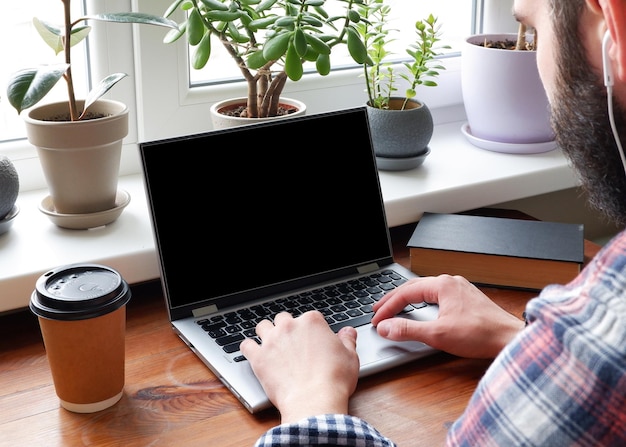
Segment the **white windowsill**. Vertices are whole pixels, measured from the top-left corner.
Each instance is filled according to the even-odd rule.
[[[424,211],[435,212],[458,212],[569,188],[578,184],[560,150],[534,155],[515,155],[492,152],[477,148],[468,143],[460,132],[462,122],[437,125],[430,146],[432,152],[420,168],[408,171],[379,173],[388,217],[388,223],[391,227],[418,221]],[[10,231],[0,236],[0,312],[21,308],[27,306],[37,278],[49,269],[62,265],[79,262],[93,262],[107,265],[118,270],[127,281],[132,284],[158,278],[159,272],[148,209],[146,203],[142,175],[137,174],[120,177],[119,187],[131,193],[131,201],[116,222],[101,228],[90,230],[68,230],[57,227],[38,209],[38,205],[47,194],[46,190],[27,191],[20,194],[17,201],[20,211]]]

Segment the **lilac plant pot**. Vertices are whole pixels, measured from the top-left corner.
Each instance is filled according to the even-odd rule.
[[[462,53],[462,94],[470,132],[474,137],[489,141],[513,144],[528,144],[549,142],[555,139],[550,124],[550,116],[549,103],[537,69],[536,52],[487,48],[474,44],[486,40],[516,39],[516,34],[482,34],[469,37],[463,44]]]

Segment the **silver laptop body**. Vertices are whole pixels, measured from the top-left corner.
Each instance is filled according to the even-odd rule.
[[[355,108],[220,130],[140,144],[146,191],[154,232],[165,302],[174,331],[252,413],[272,406],[248,364],[236,348],[237,344],[220,345],[216,341],[216,322],[251,315],[246,309],[266,302],[306,296],[310,305],[303,310],[319,305],[318,292],[330,288],[337,282],[384,275],[408,279],[416,275],[393,261],[390,239],[365,108]],[[436,350],[418,342],[390,342],[378,336],[366,317],[367,323],[358,326],[357,350],[361,361],[361,378],[431,354]],[[437,306],[424,305],[401,316],[421,320],[431,320],[437,317]],[[254,320],[237,324],[254,326]]]

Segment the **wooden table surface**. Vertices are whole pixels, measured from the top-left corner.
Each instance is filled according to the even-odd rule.
[[[243,407],[174,333],[169,326],[159,282],[133,286],[133,296],[127,308],[126,363],[125,393],[120,402],[108,409],[92,414],[75,414],[61,408],[55,393],[37,321],[28,310],[0,317],[0,446],[72,446],[87,445],[110,446],[251,446],[262,432],[279,422],[277,412],[273,408],[253,416]],[[448,426],[460,416],[479,380],[489,365],[490,361],[463,359],[443,353],[437,354],[371,377],[361,379],[351,402],[350,413],[364,418],[401,446],[418,445],[428,446],[443,445]],[[489,288],[482,288],[491,298],[513,314],[520,316],[527,301],[535,295],[531,292]],[[406,243],[415,225],[392,228],[396,260],[407,266],[409,259]],[[593,255],[598,247],[586,242],[586,254]]]

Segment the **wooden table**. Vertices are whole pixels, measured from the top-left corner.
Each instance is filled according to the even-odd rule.
[[[110,446],[251,446],[262,432],[279,422],[277,412],[272,409],[253,416],[246,410],[172,331],[168,322],[159,282],[152,282],[132,287],[134,294],[127,308],[126,369],[125,394],[121,401],[109,409],[93,414],[75,414],[61,408],[55,393],[37,321],[28,310],[0,317],[0,446],[64,446],[87,445]],[[431,446],[443,444],[448,427],[463,411],[478,381],[489,365],[490,361],[462,359],[441,352],[432,356],[362,380],[351,402],[351,413],[364,418],[400,445],[418,445]],[[520,316],[527,301],[535,293],[491,288],[482,288],[496,302],[515,315]],[[408,267],[409,258],[406,243],[415,225],[392,228],[396,259]],[[586,254],[591,257],[599,247],[586,242]]]

